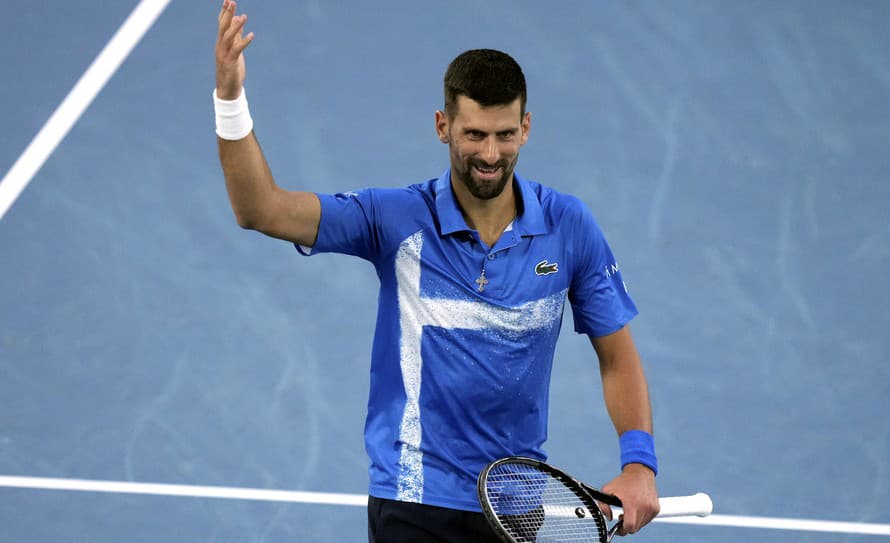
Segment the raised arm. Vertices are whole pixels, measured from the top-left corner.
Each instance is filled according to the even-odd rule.
[[[253,130],[239,139],[217,138],[220,160],[230,201],[238,223],[242,227],[259,231],[270,236],[309,246],[315,244],[320,216],[320,204],[317,196],[310,192],[284,190],[276,184]],[[243,51],[253,41],[254,33],[243,34],[246,15],[236,15],[236,2],[225,0],[219,15],[219,30],[215,49],[216,57],[216,84],[217,112],[219,116],[219,108],[239,103],[243,112],[247,112],[243,85],[246,75]]]
[[[628,431],[637,430],[652,434],[652,419],[648,388],[641,361],[628,327],[626,326],[617,332],[591,340],[599,359],[606,407],[618,434],[621,435]],[[622,500],[624,513],[623,528],[618,532],[622,535],[636,532],[651,520],[658,512],[658,497],[655,482],[655,474],[650,468],[638,463],[628,463],[618,477],[603,487],[604,491],[615,494]]]

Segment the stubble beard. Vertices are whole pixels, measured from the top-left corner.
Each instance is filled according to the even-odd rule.
[[[483,162],[475,159],[469,159],[461,161],[463,167],[459,168],[453,168],[459,181],[465,186],[473,197],[483,200],[489,200],[498,197],[503,191],[507,183],[512,181],[513,173],[518,157],[514,157],[512,161],[502,160],[493,165],[487,165]],[[501,167],[501,174],[498,178],[491,180],[484,180],[476,179],[473,174],[475,165]],[[459,161],[453,160],[454,164]]]

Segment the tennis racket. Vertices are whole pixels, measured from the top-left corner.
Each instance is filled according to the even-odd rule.
[[[616,521],[610,529],[597,501],[616,507],[621,507],[621,499],[580,482],[558,469],[540,461],[522,457],[506,457],[488,464],[479,475],[477,487],[479,500],[488,522],[505,543],[557,543],[573,541],[598,542],[609,542],[621,526],[621,520]],[[660,517],[677,516],[708,516],[712,510],[712,501],[707,494],[699,493],[692,496],[660,498]]]

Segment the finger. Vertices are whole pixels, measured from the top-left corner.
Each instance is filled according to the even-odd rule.
[[[243,52],[252,41],[254,36],[254,33],[250,33],[242,39],[240,39],[234,43],[231,49],[231,56],[236,59],[241,56]]]
[[[613,513],[611,507],[605,503],[597,502],[599,508],[607,520],[611,521],[613,517]]]
[[[231,62],[235,61],[238,57],[243,49],[241,34],[243,27],[242,16],[233,17],[228,29],[219,39],[218,44],[218,51],[226,61]]]
[[[230,53],[232,58],[236,58],[243,53],[244,49],[251,43],[254,37],[254,33],[252,32],[242,37],[239,31],[239,34],[235,36],[235,37],[231,46]]]
[[[230,0],[225,0],[219,16],[219,29],[218,36],[221,38],[229,27],[235,12],[235,3]]]
[[[244,38],[242,42],[241,51],[242,51],[253,41],[254,37],[254,33],[250,31]]]
[[[629,511],[625,509],[624,514],[620,517],[622,520],[622,526],[620,530],[624,532],[622,535],[637,533],[647,524],[651,521],[651,517],[646,512],[637,510]]]
[[[246,13],[238,16],[233,17],[229,26],[222,38],[222,42],[233,44],[236,40],[241,38],[242,31],[247,19]]]
[[[226,34],[231,30],[232,24],[240,18],[236,13],[237,5],[233,0],[226,0],[220,17],[219,32],[219,39],[222,40]]]
[[[625,515],[620,515],[618,519],[618,529],[616,533],[620,536],[624,536],[628,535],[634,532],[630,532],[627,527],[627,523],[625,521]]]
[[[627,535],[636,533],[639,529],[639,527],[634,516],[628,517],[627,513],[619,517],[622,523],[618,533],[621,535]]]
[[[649,503],[639,504],[635,505],[629,509],[624,509],[624,528],[628,534],[632,534],[638,532],[650,522],[657,514],[658,508],[657,503],[651,508]]]

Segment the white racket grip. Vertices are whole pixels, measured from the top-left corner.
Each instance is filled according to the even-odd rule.
[[[709,495],[705,493],[700,492],[690,496],[667,497],[659,499],[660,511],[658,517],[698,516],[703,517],[710,515],[713,509],[713,503]]]
[[[713,509],[713,504],[709,495],[702,492],[689,496],[664,497],[659,499],[660,511],[656,518],[694,516],[705,517],[710,515]],[[623,508],[612,505],[613,518],[617,518],[623,514]]]

